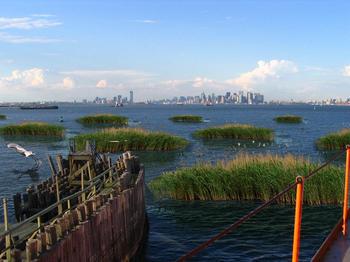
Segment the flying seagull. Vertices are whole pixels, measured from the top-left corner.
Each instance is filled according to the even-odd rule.
[[[26,158],[30,157],[31,158],[35,161],[35,164],[32,169],[36,169],[35,170],[39,168],[41,164],[41,161],[34,155],[36,154],[31,151],[26,150],[26,149],[19,145],[14,143],[10,143],[6,145],[8,148],[16,150],[16,152],[26,157]]]

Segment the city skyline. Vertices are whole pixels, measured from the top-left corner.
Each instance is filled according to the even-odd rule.
[[[89,99],[96,97],[113,97],[115,93],[128,94],[129,90],[136,91],[135,102],[164,99],[170,96],[195,95],[203,91],[209,93],[237,92],[241,90],[265,94],[266,100],[292,100],[302,101],[327,99],[332,97],[347,99],[350,85],[350,59],[348,49],[349,44],[347,15],[350,5],[347,1],[334,1],[331,6],[326,2],[311,3],[300,1],[286,1],[282,3],[275,1],[186,1],[182,2],[154,1],[131,1],[125,2],[101,1],[19,1],[3,2],[0,17],[0,102],[51,100],[64,101],[83,100],[89,93]]]

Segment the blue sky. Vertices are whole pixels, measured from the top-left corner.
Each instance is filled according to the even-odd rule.
[[[170,97],[177,95],[197,95],[203,91],[218,94],[227,91],[250,90],[264,93],[267,99],[293,99],[297,100],[324,99],[331,97],[349,98],[350,78],[350,23],[348,18],[350,1],[263,1],[177,1],[173,0],[143,1],[69,1],[13,0],[2,1],[0,12],[0,101],[68,100],[125,94],[130,90],[134,90],[136,100]]]

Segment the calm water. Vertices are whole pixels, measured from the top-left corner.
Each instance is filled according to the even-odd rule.
[[[200,106],[136,106],[117,108],[93,105],[61,105],[58,110],[25,111],[14,108],[0,108],[0,114],[8,115],[8,120],[0,121],[0,125],[30,120],[57,123],[60,116],[64,117],[63,125],[67,128],[66,139],[62,141],[15,138],[0,138],[0,197],[12,197],[13,193],[24,190],[28,184],[34,184],[50,175],[46,160],[46,154],[67,154],[68,138],[80,133],[92,131],[75,122],[76,118],[87,114],[104,113],[117,113],[128,117],[132,121],[141,121],[140,127],[152,130],[161,130],[182,136],[190,140],[191,144],[186,150],[179,152],[151,153],[138,152],[146,168],[146,182],[159,175],[164,171],[173,170],[178,167],[191,165],[199,161],[215,161],[219,159],[229,159],[239,152],[269,152],[281,154],[289,153],[306,156],[316,161],[322,161],[326,158],[314,148],[314,142],[317,138],[329,132],[350,126],[350,107],[279,106],[236,106],[226,105],[210,107]],[[150,230],[143,260],[150,261],[172,261],[185,253],[255,207],[258,203],[239,203],[231,201],[215,202],[198,201],[188,202],[163,200],[158,202],[152,199],[151,193],[147,189],[147,211],[149,216]],[[285,261],[290,259],[292,241],[293,207],[275,205],[252,219],[237,230],[216,243],[194,259],[194,261],[212,260],[219,261]],[[240,147],[236,142],[205,142],[191,138],[191,134],[194,130],[208,126],[232,122],[252,124],[275,129],[276,135],[275,143],[271,145],[262,144],[258,147]],[[303,215],[301,258],[308,261],[341,215],[340,207],[328,207],[305,207]],[[38,173],[30,176],[24,172],[33,166],[31,161],[6,148],[6,142],[15,142],[36,153],[44,163]],[[188,113],[201,115],[210,122],[195,124],[178,124],[170,122],[168,118],[175,114],[188,114]],[[272,119],[279,114],[296,114],[304,117],[304,123],[297,125],[276,124]]]

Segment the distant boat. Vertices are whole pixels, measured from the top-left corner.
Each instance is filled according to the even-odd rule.
[[[123,103],[117,103],[116,102],[115,107],[123,107],[124,106]]]
[[[204,105],[209,106],[213,106],[213,103],[209,102],[208,102]]]
[[[31,105],[25,106],[21,106],[20,109],[25,110],[32,110],[47,109],[58,109],[58,106],[56,105],[43,105],[40,104],[36,105]]]

